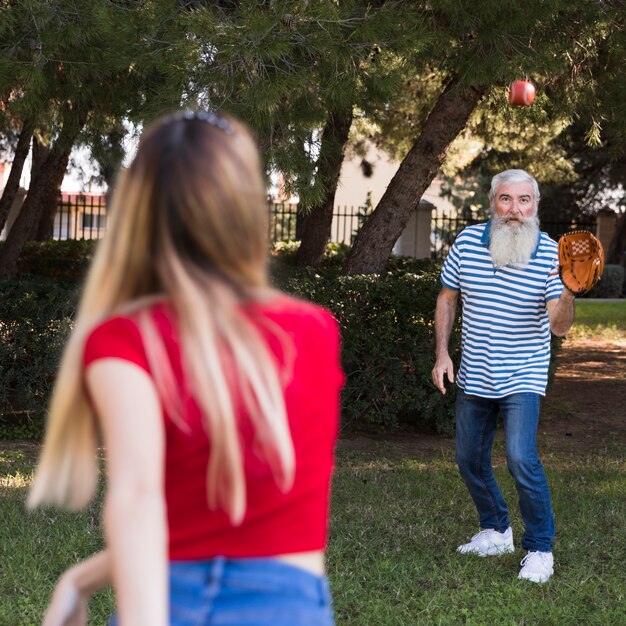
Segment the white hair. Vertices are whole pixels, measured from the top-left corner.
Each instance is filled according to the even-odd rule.
[[[490,192],[488,193],[492,214],[494,214],[494,201],[499,187],[504,184],[520,182],[526,182],[532,184],[533,194],[534,214],[537,214],[540,197],[539,187],[536,179],[523,169],[510,169],[499,173],[492,178]]]

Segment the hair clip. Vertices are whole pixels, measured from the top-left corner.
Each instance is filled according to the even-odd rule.
[[[174,116],[174,119],[194,120],[198,120],[206,122],[220,129],[228,134],[233,134],[234,131],[230,123],[225,119],[213,112],[188,110]]]

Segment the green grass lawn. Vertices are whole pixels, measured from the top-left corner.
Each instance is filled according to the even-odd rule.
[[[626,500],[626,467],[623,454],[564,461],[552,456],[546,465],[557,519],[556,574],[550,582],[541,586],[515,579],[522,552],[490,559],[457,555],[453,549],[476,530],[476,515],[454,465],[451,444],[447,441],[435,458],[425,459],[397,456],[391,444],[377,451],[341,451],[335,480],[329,554],[329,569],[338,625],[363,626],[405,626],[421,624],[522,625],[617,625],[626,623],[626,579],[624,575]],[[67,566],[100,548],[101,532],[97,505],[79,515],[47,511],[27,514],[23,506],[32,462],[19,450],[0,454],[0,625],[23,626],[38,624],[56,577]],[[496,445],[497,474],[510,505],[517,545],[522,526],[518,515],[513,484],[501,462],[502,448]],[[92,624],[104,624],[113,607],[112,594],[103,592],[92,601]]]
[[[335,487],[329,564],[338,624],[361,626],[406,626],[420,624],[523,625],[617,625],[626,623],[626,579],[624,575],[626,500],[626,466],[613,459],[582,459],[576,465],[547,467],[557,522],[557,541],[555,547],[555,577],[543,586],[516,579],[523,552],[487,559],[455,554],[455,546],[465,542],[477,529],[476,513],[451,458],[423,462],[418,459],[372,460],[368,454],[360,453],[341,458]],[[514,486],[501,462],[496,473],[511,510],[517,546],[523,526],[518,514]]]
[[[577,299],[576,304],[576,314],[575,323],[567,337],[579,339],[626,340],[626,299],[609,302],[598,302],[591,299]]]
[[[381,438],[358,450],[340,445],[334,486],[328,563],[338,626],[397,626],[462,624],[476,626],[626,625],[626,579],[624,566],[626,551],[626,441],[593,455],[587,452],[578,458],[555,447],[543,454],[556,512],[555,576],[544,586],[516,580],[521,552],[491,559],[457,555],[454,548],[478,530],[475,511],[455,466],[451,440],[440,438],[426,451],[418,444],[412,448]],[[25,512],[24,502],[37,450],[0,442],[0,626],[38,625],[57,576],[69,565],[101,548],[100,501],[79,515],[53,511]],[[577,303],[577,321],[570,337],[626,340],[626,301],[608,304],[582,300]],[[522,529],[513,484],[504,467],[502,445],[498,440],[495,452],[496,472],[510,507],[517,546]],[[112,593],[98,594],[91,606],[92,624],[103,625],[113,609]]]
[[[26,453],[7,443],[4,447],[0,441],[0,626],[34,626],[39,624],[56,579],[68,566],[100,549],[102,542],[99,508],[99,501],[80,514],[48,510],[31,513],[27,512],[24,505],[34,460],[33,452]],[[113,607],[112,593],[106,591],[94,599],[92,615],[94,625],[104,625]]]

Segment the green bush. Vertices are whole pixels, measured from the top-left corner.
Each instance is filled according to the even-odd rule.
[[[274,262],[276,285],[289,293],[323,305],[333,312],[340,324],[342,333],[342,363],[347,376],[342,405],[343,424],[370,423],[392,429],[402,425],[412,425],[448,433],[453,431],[454,389],[443,397],[430,381],[435,352],[433,319],[436,296],[440,289],[438,265],[428,262],[395,259],[390,261],[390,269],[382,276],[341,276],[332,258],[319,269],[293,267],[289,255]],[[451,354],[457,363],[460,332],[457,326],[451,341]]]
[[[295,266],[295,245],[283,244],[275,249],[272,264],[273,283],[284,291],[327,307],[338,318],[342,333],[342,362],[347,378],[342,400],[342,420],[344,425],[366,423],[389,429],[404,425],[430,429],[449,434],[453,431],[455,390],[453,386],[444,397],[432,386],[430,373],[434,362],[434,310],[439,287],[439,263],[401,258],[391,258],[382,276],[341,276],[340,269],[347,252],[346,246],[331,245],[322,267],[315,269]],[[37,263],[47,276],[25,276],[0,282],[0,437],[39,436],[61,352],[70,330],[78,296],[78,284],[93,250],[92,244],[73,248],[57,242],[33,245],[29,252],[31,268]],[[72,260],[65,265],[68,275],[64,278],[49,278],[59,274],[42,260],[62,257],[65,251]],[[460,326],[458,322],[451,336],[450,353],[457,367],[460,359]],[[561,342],[554,337],[553,350],[558,351]]]
[[[609,264],[605,266],[601,279],[593,289],[589,293],[586,297],[595,298],[617,298],[621,297],[624,283],[624,266],[615,264]]]
[[[293,247],[279,250],[273,264],[275,283],[286,291],[326,306],[335,314],[342,327],[343,365],[348,377],[343,397],[343,423],[365,422],[391,428],[404,424],[433,428],[441,432],[451,432],[454,391],[442,398],[429,381],[434,352],[433,321],[434,302],[439,288],[438,273],[428,261],[431,271],[410,272],[406,269],[421,269],[425,263],[394,259],[384,277],[361,276],[347,277],[340,275],[339,269],[346,252],[345,247],[335,246],[330,249],[323,267],[317,270],[296,267]],[[0,435],[5,436],[33,436],[39,433],[62,349],[70,329],[78,295],[76,281],[27,276],[0,283],[1,294],[0,319],[3,340],[0,346]],[[44,251],[34,247],[30,258],[44,259]],[[76,255],[74,267],[86,267],[87,261]],[[85,246],[84,255],[91,255],[91,250]],[[455,333],[453,347],[459,344]]]
[[[18,278],[0,281],[0,438],[39,438],[43,431],[44,418],[61,353],[70,330],[78,296],[78,291],[95,250],[96,241],[33,241],[26,244],[18,260]]]
[[[0,281],[0,435],[6,438],[38,436],[42,429],[43,418],[63,346],[70,331],[77,298],[77,290],[74,285],[46,277],[25,277]]]
[[[18,275],[28,275],[45,276],[65,279],[76,283],[81,281],[85,275],[94,252],[97,240],[79,240],[57,241],[51,240],[42,242],[36,241],[27,242],[20,256],[18,263]]]

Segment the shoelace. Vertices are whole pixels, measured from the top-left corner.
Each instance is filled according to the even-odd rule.
[[[527,562],[533,558],[537,558],[541,561],[542,565],[547,558],[547,553],[539,552],[538,550],[534,552],[530,552],[525,556],[523,558],[520,563],[521,566],[524,566]]]
[[[480,536],[493,532],[492,529],[483,529],[474,535],[471,539],[471,541],[473,541],[480,537]]]

